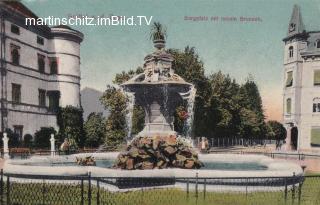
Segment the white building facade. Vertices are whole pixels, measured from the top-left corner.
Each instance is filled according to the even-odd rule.
[[[66,26],[60,26],[54,27],[25,25],[25,17],[38,18],[35,14],[19,2],[0,2],[0,64],[1,76],[0,80],[1,102],[0,106],[1,110],[1,132],[9,128],[22,137],[26,134],[33,134],[42,127],[53,127],[58,130],[57,124],[56,113],[58,107],[64,107],[69,105],[81,108],[80,95],[80,44],[83,39],[83,34]]]
[[[287,130],[286,147],[287,150],[310,151],[320,151],[320,31],[306,31],[302,19],[300,9],[296,4],[294,7],[289,25],[287,37],[283,39],[285,44],[284,48],[283,97],[283,121]]]

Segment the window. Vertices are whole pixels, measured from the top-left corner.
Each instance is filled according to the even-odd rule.
[[[39,89],[39,97],[38,95],[39,99],[39,106],[41,106],[45,107],[46,105],[46,91],[42,89]]]
[[[286,87],[291,87],[293,84],[293,71],[289,71],[288,73],[287,71],[286,85]]]
[[[20,34],[20,28],[17,26],[13,24],[11,24],[11,32],[18,35]]]
[[[45,56],[44,56],[40,54],[38,54],[38,68],[40,73],[45,73]]]
[[[41,45],[44,45],[44,39],[42,37],[38,36],[37,37],[37,43]]]
[[[314,113],[319,112],[320,112],[320,98],[314,98],[313,101],[313,111]]]
[[[49,58],[50,66],[50,74],[58,74],[58,59],[53,57],[54,58]]]
[[[21,85],[18,84],[14,84],[13,82],[12,87],[12,102],[15,103],[20,103],[21,101]]]
[[[14,134],[18,136],[19,141],[23,140],[22,139],[23,133],[23,126],[21,125],[16,125],[12,126],[14,127]]]
[[[289,58],[292,58],[293,56],[293,46],[290,46],[289,49]]]
[[[311,146],[320,146],[320,127],[312,127],[311,130]]]
[[[314,73],[314,85],[320,85],[320,70],[315,70]]]
[[[286,101],[286,112],[287,114],[291,114],[292,106],[292,102],[291,98],[288,98]]]
[[[47,94],[48,92],[49,102],[49,110],[55,112],[58,110],[59,106],[60,92],[58,91],[48,91]]]
[[[20,47],[15,45],[11,44],[11,58],[12,64],[17,65],[21,64],[20,63],[20,55],[19,53]]]
[[[320,48],[320,39],[316,41],[315,44],[316,48]]]

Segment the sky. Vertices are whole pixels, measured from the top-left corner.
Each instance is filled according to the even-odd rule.
[[[320,30],[319,20],[320,16],[320,0],[184,0],[126,0],[50,0],[21,0],[24,4],[40,17],[67,17],[71,15],[104,16],[114,15],[121,16],[152,16],[152,21],[158,21],[166,26],[168,35],[166,47],[181,49],[189,45],[195,47],[201,59],[204,63],[206,74],[210,74],[219,71],[229,74],[240,83],[244,82],[249,74],[253,76],[260,90],[267,119],[281,120],[282,110],[282,94],[283,48],[284,44],[282,40],[286,35],[293,5],[297,4],[301,7],[302,17],[307,30]],[[150,26],[145,25],[139,26],[72,26],[84,34],[84,40],[81,45],[81,88],[90,87],[104,92],[107,84],[111,84],[115,74],[125,70],[134,69],[143,64],[143,58],[154,50],[151,41],[149,40]],[[262,21],[254,22],[239,22],[240,16],[247,17],[259,17]],[[202,16],[208,17],[209,21],[185,21],[185,16],[191,17]],[[236,17],[238,21],[222,21],[220,17]],[[211,21],[211,17],[219,17],[219,21]]]

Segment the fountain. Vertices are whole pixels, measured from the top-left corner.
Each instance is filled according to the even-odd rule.
[[[146,169],[174,167],[185,168],[199,168],[203,165],[198,159],[198,155],[187,142],[179,137],[174,129],[174,113],[177,107],[186,101],[188,104],[188,112],[193,113],[193,107],[195,94],[196,90],[193,85],[187,82],[173,71],[172,67],[173,57],[165,49],[165,39],[161,30],[156,30],[161,33],[153,40],[156,50],[144,58],[144,72],[135,76],[120,86],[129,98],[130,97],[127,114],[128,137],[131,138],[131,123],[130,121],[132,117],[133,103],[135,103],[143,108],[145,112],[145,125],[142,131],[132,140],[125,153],[120,154],[116,163],[115,167],[125,169]],[[192,115],[187,121],[187,133],[189,137],[192,123]]]

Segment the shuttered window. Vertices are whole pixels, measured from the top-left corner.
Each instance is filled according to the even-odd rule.
[[[286,87],[291,87],[293,84],[293,73],[294,72],[290,71],[288,72],[287,72]]]
[[[320,127],[316,127],[318,128],[312,128],[311,131],[311,146],[320,146]]]
[[[314,73],[314,85],[320,85],[320,70],[315,70]]]

